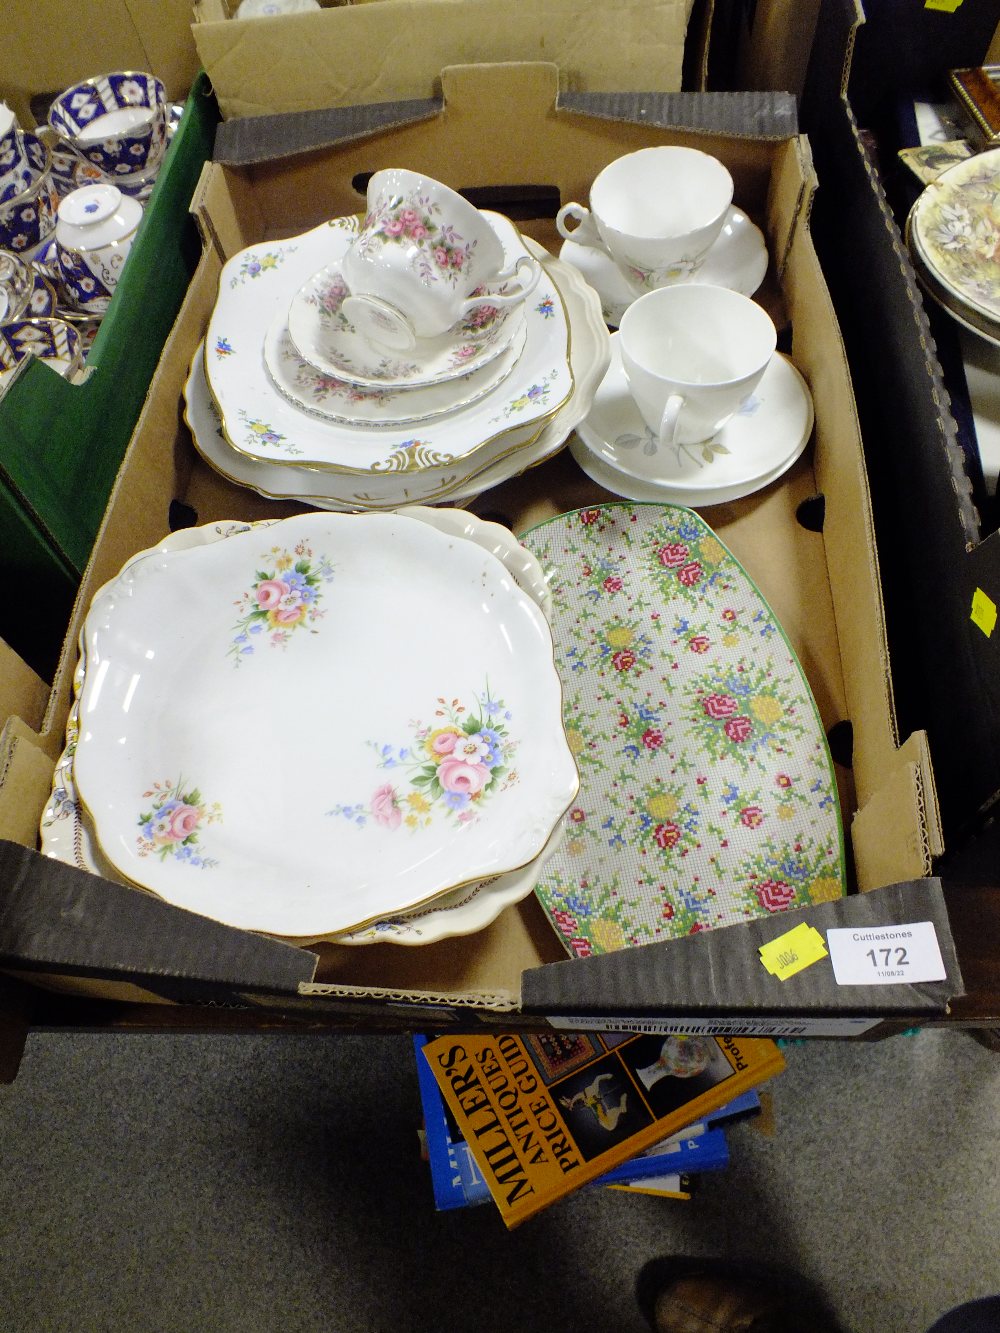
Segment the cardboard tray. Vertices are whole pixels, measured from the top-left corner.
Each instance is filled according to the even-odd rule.
[[[569,1022],[713,1025],[718,1030],[858,1033],[886,1019],[941,1019],[963,987],[940,883],[929,874],[940,842],[926,739],[918,732],[897,744],[866,476],[846,360],[832,306],[808,229],[815,180],[808,143],[780,118],[770,135],[760,98],[744,96],[741,116],[760,131],[753,137],[719,133],[699,125],[711,101],[643,96],[558,103],[558,69],[541,63],[446,68],[440,109],[395,107],[390,128],[365,130],[359,115],[332,111],[312,150],[267,161],[285,126],[255,126],[262,161],[239,167],[207,165],[193,204],[204,238],[204,255],[168,342],[116,484],[70,626],[64,653],[41,726],[12,716],[0,742],[0,961],[9,972],[76,995],[135,1001],[234,1004],[331,1022],[405,1028],[483,1023],[509,1028]],[[286,515],[302,508],[236,488],[200,462],[179,415],[190,359],[213,309],[222,262],[252,241],[298,233],[325,218],[359,210],[365,173],[402,161],[464,190],[493,186],[528,210],[533,198],[582,198],[606,162],[631,149],[657,143],[692,143],[723,158],[734,175],[737,201],[765,228],[773,263],[760,296],[782,327],[784,341],[811,387],[816,409],[815,444],[783,480],[746,500],[705,511],[709,521],[757,583],[780,620],[809,678],[825,725],[835,737],[853,731],[853,749],[836,768],[858,892],[834,903],[685,939],[569,962],[532,897],[477,934],[416,949],[387,945],[306,951],[207,922],[146,895],[48,861],[36,852],[38,822],[62,745],[80,624],[92,594],[131,554],[160,540],[181,513],[190,522]],[[948,978],[924,985],[837,987],[828,959],[781,983],[762,969],[756,948],[799,922],[897,925],[917,919],[935,923]],[[565,454],[481,496],[470,508],[522,530],[545,517],[608,498]],[[550,249],[558,249],[552,207],[544,217],[529,213],[519,225]]]
[[[813,230],[844,335],[856,395],[873,498],[900,732],[925,731],[936,772],[948,858],[938,864],[943,874],[992,821],[1000,794],[1000,632],[992,626],[1000,596],[1000,535],[975,482],[975,461],[963,447],[949,386],[942,360],[956,361],[955,325],[921,291],[901,233],[908,201],[892,188],[898,120],[915,99],[946,99],[948,67],[981,63],[998,17],[994,6],[967,6],[955,12],[897,2],[874,6],[868,22],[859,0],[826,0],[820,14],[801,110],[822,180],[814,211]]]

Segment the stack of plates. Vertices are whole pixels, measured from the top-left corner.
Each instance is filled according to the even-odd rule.
[[[1000,207],[1000,149],[994,149],[960,161],[943,172],[922,191],[907,218],[906,237],[917,275],[927,292],[961,325],[995,344],[1000,344]]]
[[[505,217],[487,212],[510,261],[527,252],[543,261],[542,279],[527,302],[468,332],[468,337],[423,340],[419,355],[391,356],[375,351],[349,324],[339,309],[348,292],[339,264],[359,226],[356,217],[339,218],[292,239],[250,247],[226,263],[205,342],[196,355],[186,389],[186,418],[199,452],[218,472],[267,496],[300,499],[330,510],[391,509],[405,503],[465,500],[555,453],[588,409],[609,360],[608,336],[598,298],[576,271],[523,238]]]
[[[561,818],[578,789],[577,771],[566,741],[541,569],[502,528],[450,512],[412,510],[389,515],[307,514],[274,523],[217,525],[179,533],[129,562],[95,597],[82,632],[75,705],[41,829],[45,853],[153,892],[174,904],[231,925],[295,940],[361,944],[383,939],[410,945],[482,928],[505,906],[529,893],[558,842]]]

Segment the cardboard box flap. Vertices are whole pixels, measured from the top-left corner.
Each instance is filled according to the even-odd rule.
[[[0,839],[0,966],[67,975],[112,975],[162,993],[161,981],[197,983],[197,988],[228,987],[292,994],[315,974],[316,955],[270,938],[225,926],[175,907],[151,894],[117,884],[47,857],[16,843]]]
[[[715,1012],[767,1015],[843,1015],[945,1014],[951,998],[965,993],[940,881],[925,879],[892,885],[880,890],[729,927],[603,955],[561,962],[527,972],[522,980],[522,1011],[563,1015],[703,1015]],[[828,956],[783,981],[765,970],[757,950],[805,921],[822,933],[829,928],[903,925],[928,921],[934,925],[947,974],[946,981],[891,985],[838,985]]]
[[[524,91],[537,90],[533,107],[518,100],[526,121],[549,113],[553,109],[607,121],[779,142],[797,134],[796,100],[787,94],[770,92],[691,92],[560,93],[556,65],[523,63],[518,70],[548,70],[546,77],[536,76],[523,83]],[[235,118],[218,125],[212,160],[227,166],[247,166],[350,142],[390,129],[430,119],[442,112],[447,104],[461,106],[463,88],[477,75],[465,75],[464,70],[494,69],[505,85],[511,77],[511,66],[448,66],[442,73],[443,97],[273,115]]]
[[[558,66],[565,86],[577,91],[681,87],[689,6],[682,0],[610,0],[582,6],[575,0],[380,0],[370,3],[254,21],[197,21],[191,30],[202,65],[212,79],[224,118],[435,96],[440,70],[447,65],[480,61],[553,60]],[[212,16],[206,6],[195,6],[196,20]]]
[[[431,118],[441,111],[442,99],[435,98],[271,115],[239,117],[220,123],[216,133],[213,160],[225,165],[240,166],[292,156],[296,154],[362,138],[380,131]]]
[[[783,140],[798,134],[797,103],[792,95],[778,91],[717,91],[713,92],[583,93],[561,93],[557,102],[560,109],[609,120],[641,123],[660,128],[684,128],[711,133],[770,140]]]
[[[38,837],[39,813],[44,807],[51,793],[54,757],[46,751],[40,738],[18,715],[12,715],[6,721],[0,734],[0,794],[16,793],[16,800],[0,800],[0,838],[9,838],[34,846]]]
[[[49,688],[39,675],[26,664],[21,656],[2,639],[0,639],[0,725],[12,714],[16,714],[36,728],[40,726],[49,695]]]

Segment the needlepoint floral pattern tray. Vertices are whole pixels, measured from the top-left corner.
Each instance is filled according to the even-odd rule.
[[[838,796],[827,742],[807,680],[780,626],[746,572],[698,514],[680,507],[629,503],[590,508],[547,521],[521,536],[549,576],[556,663],[564,686],[566,731],[580,771],[581,789],[565,819],[563,845],[547,866],[535,890],[568,952],[581,957],[670,938],[839,897],[845,892],[843,844]]]

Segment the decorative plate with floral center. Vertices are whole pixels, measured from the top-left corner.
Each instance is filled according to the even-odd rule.
[[[284,936],[315,937],[353,930],[485,879],[521,869],[541,854],[579,786],[562,725],[560,688],[546,616],[491,550],[406,515],[307,514],[182,550],[159,550],[131,564],[95,597],[84,628],[85,672],[72,777],[103,857],[124,877],[181,906],[232,925]]]
[[[205,375],[208,354],[203,344],[197,347],[184,389],[186,422],[197,450],[211,467],[236,484],[247,486],[268,497],[288,497],[333,510],[383,509],[416,502],[464,502],[558,453],[589,407],[608,365],[609,337],[596,294],[573,267],[555,259],[528,237],[524,245],[540,261],[562,297],[570,331],[570,367],[574,384],[568,400],[538,432],[507,433],[492,446],[469,455],[459,467],[446,462],[437,467],[403,468],[361,478],[297,466],[294,459],[285,464],[259,461],[231,447],[226,437]],[[417,463],[420,432],[413,431],[412,447],[396,449],[396,457],[412,456]]]
[[[1000,148],[969,157],[949,168],[924,189],[912,208],[907,222],[907,236],[918,274],[925,280],[932,295],[961,322],[994,341],[1000,342]]]
[[[528,442],[568,400],[574,388],[570,359],[568,315],[556,285],[546,273],[522,309],[526,334],[523,352],[514,367],[488,394],[418,427],[358,425],[317,419],[281,395],[262,368],[262,350],[271,323],[321,263],[331,263],[343,255],[357,227],[357,218],[339,218],[294,238],[251,247],[230,258],[222,271],[218,298],[209,323],[204,352],[207,378],[230,446],[252,459],[273,468],[289,463],[364,480],[366,493],[390,492],[403,501],[426,498],[414,493],[400,497],[395,474],[450,466],[455,483],[487,460],[482,455]],[[528,251],[511,222],[497,214],[488,215],[512,258]]]
[[[264,345],[264,363],[273,385],[280,395],[300,409],[320,418],[352,425],[373,427],[408,426],[467,408],[493,390],[512,373],[524,349],[526,329],[523,317],[518,331],[500,354],[482,366],[443,383],[403,390],[387,387],[364,386],[321,372],[299,356],[291,340],[284,316],[279,313],[268,330]]]
[[[350,292],[338,260],[311,277],[293,297],[288,309],[288,332],[293,347],[305,362],[323,373],[362,386],[406,389],[444,384],[485,366],[502,353],[525,323],[523,306],[510,307],[486,306],[478,308],[455,328],[435,338],[420,338],[412,351],[390,355],[368,342],[341,309]],[[503,287],[490,289],[492,295],[507,290]]]
[[[529,530],[521,540],[551,575],[553,635],[565,694],[565,726],[580,771],[581,789],[564,822],[565,839],[535,890],[569,953],[584,956],[669,938],[836,898],[845,893],[843,845],[838,795],[826,739],[808,682],[780,626],[746,572],[706,524],[691,510],[666,505],[614,503],[561,516]]]

